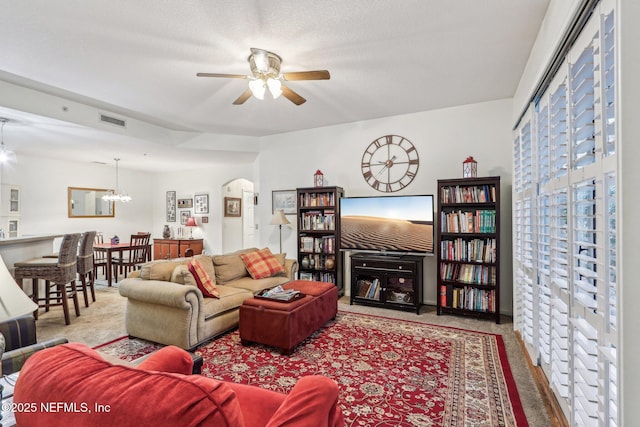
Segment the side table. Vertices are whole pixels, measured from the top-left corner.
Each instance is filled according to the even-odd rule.
[[[19,375],[19,372],[9,375],[3,376],[0,380],[0,384],[3,388],[2,395],[2,417],[0,420],[0,427],[12,427],[16,426],[15,413],[10,409],[13,402],[13,392],[14,386]]]

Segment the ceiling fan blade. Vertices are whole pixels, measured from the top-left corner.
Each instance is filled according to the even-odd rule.
[[[231,78],[246,79],[250,77],[246,75],[229,74],[209,73],[197,73],[198,78],[199,77],[212,77]]]
[[[246,89],[233,103],[233,105],[241,105],[249,99],[252,95],[252,93],[250,89]]]
[[[293,72],[283,73],[282,75],[284,80],[290,81],[303,80],[326,80],[330,79],[330,75],[329,71],[325,70],[314,70],[316,71]]]
[[[281,86],[282,94],[282,95],[288,99],[292,102],[297,105],[300,105],[306,102],[306,99],[304,98],[288,87],[284,85]]]

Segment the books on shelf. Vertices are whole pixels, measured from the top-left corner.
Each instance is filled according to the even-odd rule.
[[[470,239],[457,238],[452,240],[441,240],[440,256],[442,260],[470,262],[477,262],[494,263],[496,260],[496,238],[480,239]]]
[[[357,296],[361,298],[372,299],[379,299],[380,293],[380,280],[377,278],[371,280],[365,279],[361,279],[357,281],[358,287],[358,292]]]
[[[335,195],[333,192],[323,193],[324,192],[315,193],[307,193],[301,194],[299,202],[301,207],[316,207],[335,206]]]
[[[495,285],[496,281],[496,270],[495,266],[480,265],[472,264],[453,264],[445,262],[442,262],[440,268],[441,279],[447,281],[452,281],[471,284],[486,285]]]
[[[300,215],[300,229],[309,231],[316,230],[335,230],[335,212],[331,210],[326,210],[322,211],[311,211],[305,212]]]
[[[466,211],[459,210],[450,212],[441,211],[440,223],[442,232],[457,233],[495,233],[496,229],[496,214],[495,210],[484,210]]]
[[[335,236],[331,235],[332,236],[323,236],[319,237],[307,236],[301,236],[300,239],[301,246],[300,250],[301,252],[324,253],[335,253]]]
[[[451,291],[451,304],[449,307],[453,308],[471,310],[483,312],[490,312],[492,313],[496,311],[495,300],[495,291],[468,287],[456,288]],[[444,301],[440,301],[442,306],[447,306],[446,301],[446,292],[444,296]]]
[[[442,203],[492,203],[496,201],[495,186],[487,185],[480,185],[478,186],[452,186],[442,187],[440,197]]]

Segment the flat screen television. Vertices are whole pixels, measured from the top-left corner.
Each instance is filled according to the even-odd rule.
[[[394,254],[434,254],[433,239],[434,235],[433,226],[433,195],[416,195],[402,196],[345,197],[340,199],[340,250],[375,252]]]

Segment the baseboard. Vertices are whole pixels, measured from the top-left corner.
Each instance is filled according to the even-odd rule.
[[[521,348],[540,394],[550,419],[552,427],[569,427],[567,420],[553,392],[550,387],[547,377],[541,367],[534,365],[527,351],[524,343],[518,331],[514,331]]]

